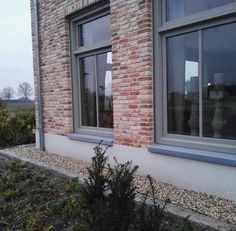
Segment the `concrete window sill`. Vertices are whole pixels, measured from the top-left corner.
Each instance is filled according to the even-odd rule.
[[[102,140],[102,143],[100,144],[107,145],[113,145],[113,138],[112,138],[97,136],[82,134],[73,133],[68,136],[69,139],[74,140],[87,142],[92,143],[99,144]]]
[[[229,166],[236,167],[236,155],[232,154],[228,154],[226,153],[209,151],[201,150],[186,148],[179,147],[167,145],[155,144],[153,144],[149,146],[148,150],[153,153],[157,153],[163,155],[171,156],[175,157],[186,158],[192,160],[200,161],[217,164]]]

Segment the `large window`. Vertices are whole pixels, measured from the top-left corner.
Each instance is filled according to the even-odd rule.
[[[111,42],[110,19],[108,4],[101,4],[101,6],[87,11],[78,15],[71,20],[71,39],[73,82],[74,118],[74,126],[75,132],[91,134],[104,134],[108,135],[111,134],[113,126],[113,115],[112,92],[112,76],[111,67],[112,63]]]
[[[157,124],[157,142],[164,144],[174,145],[201,149],[205,149],[236,154],[236,41],[236,0],[168,0],[164,1],[154,1],[155,37],[157,44],[155,46],[155,74],[156,78]],[[162,52],[162,59],[159,58]]]

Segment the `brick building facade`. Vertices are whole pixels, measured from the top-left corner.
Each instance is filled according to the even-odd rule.
[[[158,114],[156,106],[158,91],[155,87],[158,82],[155,71],[159,72],[154,64],[153,51],[158,59],[162,54],[156,52],[154,45],[158,36],[154,29],[155,11],[159,1],[141,0],[115,0],[105,1],[83,0],[31,0],[34,62],[35,83],[36,89],[40,88],[36,97],[36,101],[41,96],[42,124],[38,121],[38,127],[42,126],[46,151],[81,159],[88,161],[92,154],[92,148],[96,142],[103,138],[102,131],[98,136],[91,134],[91,131],[76,135],[75,121],[76,116],[75,111],[80,101],[76,102],[76,97],[73,92],[75,87],[73,83],[73,52],[71,48],[71,21],[75,20],[74,24],[77,28],[77,17],[83,14],[85,18],[91,17],[90,10],[95,12],[92,16],[96,15],[96,8],[109,5],[112,60],[112,86],[113,108],[113,123],[112,136],[104,134],[104,139],[108,138],[109,142],[113,144],[109,155],[116,155],[118,159],[123,160],[131,159],[140,166],[140,174],[150,173],[155,177],[183,187],[215,194],[236,200],[236,196],[230,189],[226,192],[225,187],[236,191],[235,185],[232,187],[232,179],[236,177],[236,160],[233,151],[226,153],[226,158],[214,156],[216,152],[208,150],[205,156],[194,151],[188,155],[176,145],[166,149],[161,150],[161,145],[157,147],[151,145],[156,143],[156,130],[159,126],[155,119]],[[36,102],[36,111],[39,112],[38,103]],[[235,150],[235,146],[233,143],[230,150]],[[219,177],[220,181],[216,182],[214,177]],[[40,57],[37,61],[37,51]],[[39,45],[35,44],[38,38]],[[41,72],[36,72],[38,67]],[[37,22],[38,30],[35,30]],[[37,143],[42,142],[38,138]],[[36,13],[38,18],[35,22]]]
[[[151,39],[152,35],[151,30],[151,1],[141,1],[137,3],[136,1],[113,1],[111,4],[111,29],[113,61],[112,67],[114,116],[114,143],[128,145],[139,147],[146,147],[152,142],[153,134],[152,130],[153,126],[152,93],[152,46]],[[39,1],[39,5],[40,57],[43,103],[44,125],[44,131],[47,133],[52,133],[60,135],[67,135],[73,132],[72,105],[72,90],[71,71],[70,48],[69,23],[66,16],[90,4],[94,4],[95,1],[61,1],[59,5],[57,1]]]

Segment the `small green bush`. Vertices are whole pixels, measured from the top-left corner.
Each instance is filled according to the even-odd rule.
[[[5,108],[5,106],[6,106],[4,101],[0,98],[0,110]]]
[[[88,168],[89,176],[85,183],[84,187],[81,187],[80,195],[81,199],[81,218],[80,220],[84,222],[81,226],[79,230],[100,231],[128,231],[133,215],[135,204],[134,200],[135,196],[135,188],[132,184],[134,175],[138,167],[132,167],[131,162],[127,162],[124,164],[116,164],[113,168],[107,164],[107,157],[104,155],[107,149],[103,150],[100,145],[94,148],[96,156],[92,160],[92,168]]]
[[[150,186],[151,187],[147,190],[142,202],[141,205],[137,206],[135,214],[134,223],[134,231],[160,231],[165,230],[165,224],[166,226],[164,210],[167,203],[169,203],[169,199],[161,205],[157,200],[156,195],[156,189],[154,185],[153,180],[150,175],[147,176]],[[147,203],[148,198],[152,199],[152,203]]]
[[[136,193],[134,184],[133,183],[134,175],[138,168],[138,166],[132,167],[132,162],[129,161],[123,164],[118,163],[115,158],[115,165],[111,166],[107,163],[108,157],[105,155],[107,148],[104,149],[99,145],[94,148],[95,152],[95,155],[92,159],[92,167],[88,168],[89,176],[85,181],[85,184],[81,187],[74,181],[70,184],[72,189],[76,189],[79,195],[77,200],[71,200],[67,205],[69,214],[74,217],[78,216],[79,222],[78,230],[83,231],[171,231],[175,230],[182,231],[191,231],[193,230],[188,218],[178,225],[179,226],[170,227],[167,222],[164,210],[168,200],[164,204],[160,205],[156,197],[156,190],[152,178],[148,176],[150,187],[144,196],[142,203],[136,205],[135,200]],[[148,198],[152,200],[152,203],[147,203]]]
[[[8,114],[6,110],[0,110],[0,147],[3,147],[7,145],[8,141],[9,132],[8,121]]]
[[[14,113],[9,113],[8,111],[4,110],[0,110],[0,147],[3,147],[17,145],[21,144],[32,143],[34,140],[34,136],[33,131],[35,127],[35,117],[34,112],[30,112]]]
[[[185,217],[179,225],[177,225],[173,231],[194,231],[194,228],[192,224],[189,220],[190,216],[186,216],[188,217]]]

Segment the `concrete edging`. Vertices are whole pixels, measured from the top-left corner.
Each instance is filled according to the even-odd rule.
[[[190,216],[189,219],[192,223],[200,227],[202,231],[204,230],[206,231],[211,230],[226,231],[236,231],[236,225],[232,225],[225,222],[220,221],[216,219],[208,217],[208,216],[200,214],[191,210],[172,204],[167,204],[165,208],[165,212],[171,216],[176,217],[182,219],[187,217]],[[63,168],[55,166],[51,166],[45,163],[35,160],[18,156],[11,152],[5,152],[4,150],[0,150],[0,155],[9,159],[18,161],[22,161],[36,166],[45,168],[45,169],[54,171],[64,176],[71,178],[78,178],[80,183],[84,184],[83,183],[86,178],[85,176],[81,174],[77,174],[73,172],[66,170]],[[143,196],[144,195],[138,194],[135,199],[137,203],[138,203],[142,202]],[[151,200],[147,200],[147,203],[152,203]],[[158,203],[162,204],[162,201]]]

